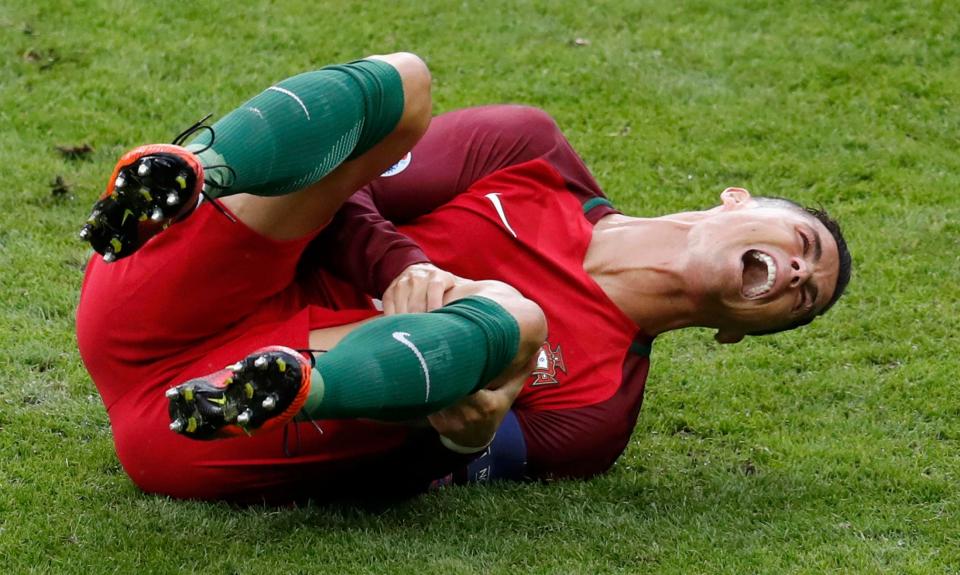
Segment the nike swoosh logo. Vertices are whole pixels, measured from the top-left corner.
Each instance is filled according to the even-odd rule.
[[[426,361],[420,350],[407,338],[411,335],[405,332],[393,332],[392,337],[397,341],[401,343],[413,351],[420,363],[425,379],[425,386],[426,390],[424,403],[428,402],[431,388],[430,383],[430,376]]]
[[[517,235],[510,225],[506,217],[500,198],[500,193],[491,193],[484,195],[493,205],[497,213],[505,227],[516,239]]]

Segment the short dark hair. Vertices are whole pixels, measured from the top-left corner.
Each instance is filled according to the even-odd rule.
[[[839,264],[837,283],[831,298],[819,312],[799,318],[790,324],[779,328],[748,333],[750,335],[766,335],[786,331],[809,324],[819,315],[823,315],[832,307],[845,291],[851,276],[852,258],[839,225],[821,206],[816,208],[804,206],[796,202],[785,198],[765,196],[754,198],[760,202],[778,202],[785,203],[812,216],[822,223],[834,239],[838,248]]]

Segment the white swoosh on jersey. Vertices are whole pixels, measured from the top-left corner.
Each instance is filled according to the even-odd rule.
[[[430,389],[430,376],[425,358],[417,347],[412,342],[407,339],[411,334],[404,332],[393,332],[392,337],[397,341],[401,343],[413,351],[419,361],[424,374],[426,391],[424,403],[426,403],[429,399]]]
[[[500,198],[499,199],[500,193],[491,193],[484,195],[493,205],[497,213],[505,227],[516,239],[517,235],[510,225],[506,217]]]

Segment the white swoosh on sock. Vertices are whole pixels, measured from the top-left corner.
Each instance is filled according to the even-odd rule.
[[[425,358],[417,347],[412,342],[407,339],[411,334],[404,332],[393,332],[392,337],[397,341],[401,343],[413,351],[419,361],[424,374],[426,391],[424,403],[425,403],[429,400],[430,388],[430,376]]]
[[[294,99],[300,106],[304,112],[306,116],[307,120],[310,120],[310,115],[308,110],[303,101],[293,92],[287,89],[277,86],[272,86],[266,89],[268,90],[275,91],[281,93],[290,97]]]

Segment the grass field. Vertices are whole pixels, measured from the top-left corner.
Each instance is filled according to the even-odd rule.
[[[960,369],[960,199],[960,17],[953,3],[917,1],[558,2],[542,1],[297,2],[181,2],[4,0],[0,6],[0,570],[5,573],[676,573],[960,573],[960,396],[957,380]],[[651,215],[711,205],[726,185],[823,204],[843,222],[857,265],[848,295],[825,319],[799,331],[720,348],[704,330],[665,336],[657,342],[645,406],[629,449],[611,473],[591,481],[447,489],[378,514],[320,507],[243,509],[144,496],[125,477],[113,452],[107,416],[75,350],[72,321],[87,250],[74,236],[119,154],[135,144],[166,140],[207,112],[222,114],[277,79],[325,64],[398,49],[418,52],[434,70],[436,112],[483,103],[520,101],[552,112],[612,198],[628,213]],[[55,146],[91,145],[85,158],[65,158]]]

